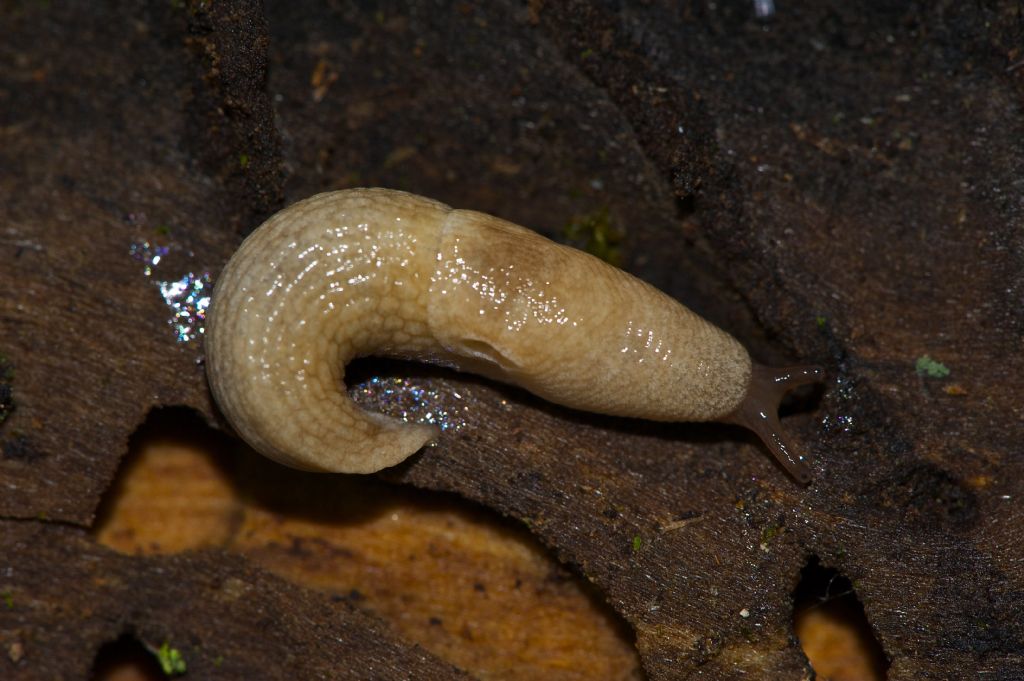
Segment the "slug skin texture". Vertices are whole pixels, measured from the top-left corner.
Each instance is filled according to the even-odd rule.
[[[426,198],[386,189],[354,189],[321,194],[297,203],[274,215],[245,240],[216,282],[206,330],[206,362],[212,392],[224,415],[251,447],[284,464],[310,470],[366,474],[399,463],[438,435],[436,429],[364,411],[348,397],[343,382],[345,365],[355,357],[370,355],[420,360],[475,373],[522,387],[549,401],[585,411],[663,421],[729,421],[754,429],[796,478],[806,482],[809,473],[777,430],[776,402],[791,386],[819,379],[822,371],[813,366],[776,371],[754,366],[742,344],[655,288],[588,254],[555,243],[527,229],[483,213],[456,209]]]

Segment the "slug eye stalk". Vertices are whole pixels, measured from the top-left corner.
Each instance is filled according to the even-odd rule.
[[[745,396],[734,412],[721,420],[742,426],[754,432],[763,442],[775,458],[795,480],[806,485],[811,481],[811,473],[805,462],[805,457],[790,443],[781,426],[777,413],[780,402],[787,393],[799,386],[821,382],[825,375],[824,368],[814,365],[804,365],[776,368],[753,363],[749,385]]]

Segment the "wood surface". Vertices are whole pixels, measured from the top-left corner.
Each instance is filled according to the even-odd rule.
[[[123,636],[180,646],[192,678],[459,678],[454,665],[437,657],[447,649],[392,623],[400,607],[380,600],[337,598],[334,570],[304,563],[282,537],[373,547],[379,560],[396,563],[393,546],[336,534],[346,509],[331,499],[357,481],[303,480],[268,463],[238,464],[241,477],[206,479],[209,506],[179,509],[217,514],[224,484],[253,491],[243,522],[206,538],[185,533],[141,557],[112,551],[97,522],[133,434],[155,408],[184,407],[223,427],[209,399],[199,340],[180,341],[164,296],[173,282],[211,281],[246,232],[288,201],[346,186],[391,186],[492,213],[565,241],[581,217],[604,213],[619,232],[621,264],[741,338],[758,360],[770,363],[817,361],[828,367],[827,385],[798,395],[784,409],[784,423],[811,456],[815,480],[798,487],[740,430],[719,426],[608,420],[555,407],[511,388],[472,377],[373,360],[356,369],[365,382],[377,376],[393,388],[357,396],[379,409],[423,418],[442,412],[452,423],[437,444],[367,485],[410,486],[458,497],[506,518],[520,546],[517,560],[481,557],[539,579],[538,541],[568,574],[591,586],[550,587],[569,613],[591,622],[620,617],[634,633],[591,627],[609,652],[633,636],[647,678],[798,679],[811,674],[793,631],[793,590],[813,559],[849,578],[889,662],[888,679],[1018,678],[1024,663],[1024,20],[1019,2],[862,3],[775,1],[773,17],[757,20],[751,2],[0,2],[0,677],[84,679],[103,644]],[[449,521],[468,539],[478,536],[463,510],[418,512],[441,533]],[[444,653],[480,676],[476,652]],[[283,492],[308,483],[310,497],[297,508]]]

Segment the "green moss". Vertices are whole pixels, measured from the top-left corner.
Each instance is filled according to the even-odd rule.
[[[592,57],[596,54],[593,49],[588,48],[581,51],[580,56],[581,59],[587,59]]]
[[[247,169],[250,164],[250,158],[247,154],[243,153],[239,155],[239,166],[242,170]]]
[[[6,590],[0,593],[0,598],[3,602],[7,609],[13,609],[14,605],[13,594],[10,590]]]
[[[776,526],[770,526],[762,529],[761,534],[761,543],[766,544],[781,534],[783,528]]]
[[[819,329],[825,329],[827,325],[827,318],[820,315],[816,317],[816,324]]]
[[[612,225],[607,207],[603,207],[589,213],[576,216],[563,228],[563,234],[566,241],[615,266],[619,266],[621,262],[621,253],[618,245],[623,237],[623,231]]]
[[[157,659],[165,675],[169,677],[184,674],[186,671],[186,664],[182,655],[179,650],[173,648],[165,641],[156,653]]]
[[[635,535],[632,539],[632,550],[634,553],[638,552],[642,548],[643,542],[643,538],[639,535]]]
[[[943,364],[933,359],[927,355],[923,355],[916,360],[915,368],[918,375],[930,378],[944,378],[949,376],[952,371]]]

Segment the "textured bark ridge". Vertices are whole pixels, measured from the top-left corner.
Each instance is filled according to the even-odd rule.
[[[791,483],[754,440],[735,428],[610,420],[556,408],[519,391],[461,375],[424,371],[438,409],[463,420],[420,455],[385,475],[391,480],[457,493],[529,524],[531,531],[602,592],[633,628],[649,678],[799,678],[806,666],[791,633],[791,592],[811,555],[851,578],[891,663],[889,678],[1014,677],[1024,662],[1022,513],[1024,218],[1022,116],[1024,31],[1018,3],[922,3],[905,8],[774,2],[774,16],[758,21],[751,3],[381,3],[372,9],[345,3],[170,2],[38,3],[0,2],[0,400],[0,593],[0,632],[11,666],[25,678],[82,677],[99,644],[130,630],[146,641],[183,637],[209,677],[288,678],[338,672],[341,658],[365,661],[384,677],[449,678],[457,672],[384,631],[366,615],[268,575],[235,555],[207,553],[175,558],[124,559],[92,544],[86,532],[135,427],[155,405],[190,405],[214,422],[201,359],[202,297],[240,238],[273,209],[318,191],[353,186],[391,186],[494,214],[608,256],[740,338],[760,362],[816,361],[827,365],[829,384],[792,401],[783,420],[812,457],[815,479],[807,489]],[[232,579],[258,589],[262,603],[219,601]],[[26,650],[62,650],[67,655],[10,655],[15,641]]]

